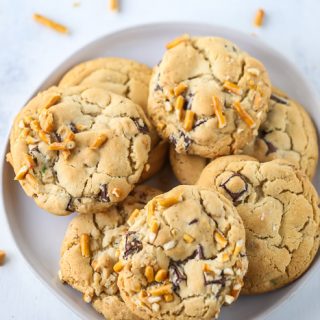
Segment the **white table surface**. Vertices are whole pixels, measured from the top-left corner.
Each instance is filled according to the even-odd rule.
[[[283,0],[279,1],[237,0],[122,0],[122,9],[120,14],[110,13],[107,9],[107,0],[49,0],[45,1],[35,0],[22,1],[14,0],[0,0],[0,146],[3,148],[12,117],[22,106],[28,96],[49,72],[76,49],[99,36],[121,27],[148,22],[171,21],[179,20],[207,22],[232,27],[247,33],[254,33],[284,54],[300,68],[314,84],[316,89],[320,90],[320,43],[319,39],[320,17],[320,0]],[[78,318],[44,287],[29,269],[19,253],[7,228],[3,212],[0,212],[0,248],[7,251],[8,257],[5,265],[0,268],[0,319],[25,319],[40,320],[63,319],[74,320]],[[320,285],[320,269],[293,298],[273,313],[268,319],[280,320],[320,319],[320,305],[319,301]],[[51,17],[68,26],[72,32],[70,36],[61,35],[38,25],[31,18],[35,11]],[[267,14],[266,24],[259,30],[253,28],[252,21],[254,14],[259,7],[263,7]],[[79,7],[73,7],[73,2],[81,2]]]

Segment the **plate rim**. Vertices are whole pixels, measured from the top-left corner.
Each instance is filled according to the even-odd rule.
[[[38,85],[33,89],[31,94],[26,95],[25,101],[28,102],[56,72],[62,69],[64,65],[70,61],[89,46],[96,44],[107,38],[114,37],[134,31],[135,32],[149,28],[157,28],[168,27],[169,25],[182,27],[183,25],[187,25],[189,29],[193,27],[200,28],[208,28],[217,30],[221,30],[234,33],[242,38],[250,38],[250,34],[228,26],[192,21],[175,20],[171,21],[162,21],[143,23],[142,24],[136,23],[123,27],[117,27],[110,30],[94,39],[87,42],[81,45],[65,58],[57,63],[53,68],[49,69],[45,76],[40,80]],[[11,127],[5,132],[4,139],[5,143],[1,149],[0,158],[1,163],[0,174],[0,194],[1,198],[0,205],[0,209],[4,214],[4,220],[13,242],[24,261],[24,262],[43,286],[69,309],[81,319],[86,320],[83,314],[77,309],[73,303],[64,292],[58,293],[45,279],[42,272],[36,268],[35,264],[25,253],[19,241],[15,236],[12,223],[6,209],[4,193],[4,170],[6,163],[6,155],[9,148]],[[253,319],[264,319],[269,316],[281,307],[289,302],[297,294],[298,289],[306,285],[307,281],[313,277],[317,271],[314,266],[320,263],[320,257],[317,262],[313,262],[309,268],[297,281],[299,281],[299,287],[295,289],[289,289],[279,300]],[[257,37],[254,40],[268,51],[281,60],[284,60],[306,84],[306,86],[316,104],[313,108],[320,108],[319,95],[314,86],[299,69],[295,66],[293,62],[287,58],[280,52],[261,39]],[[19,111],[9,118],[11,123]]]

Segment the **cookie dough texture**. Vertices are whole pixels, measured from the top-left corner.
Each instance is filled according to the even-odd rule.
[[[127,99],[99,88],[83,86],[60,88],[55,87],[40,93],[28,103],[26,107],[19,113],[14,122],[11,134],[10,142],[11,162],[18,179],[27,194],[32,197],[40,207],[52,213],[60,215],[65,215],[75,211],[82,213],[102,212],[112,205],[125,199],[134,186],[139,180],[148,158],[150,147],[150,138],[148,134],[150,125],[148,120],[140,107]],[[22,173],[26,167],[28,172]]]
[[[175,146],[176,152],[211,158],[232,153],[236,153],[243,149],[247,143],[251,142],[257,134],[260,124],[265,120],[271,89],[269,78],[266,70],[260,62],[242,51],[231,42],[224,39],[211,37],[194,37],[181,42],[172,48],[166,51],[160,63],[154,69],[150,84],[150,91],[148,105],[148,112],[161,137],[170,140]],[[220,101],[222,114],[225,118],[225,124],[220,125],[213,106],[213,97]],[[183,119],[189,110],[195,114],[191,126],[187,130]],[[248,124],[238,112],[234,105],[240,106],[254,123]],[[182,112],[175,110],[177,105],[178,96],[182,96],[184,101]],[[180,87],[186,87],[185,91],[177,94],[171,91]]]
[[[147,66],[132,60],[114,57],[108,57],[91,60],[84,62],[74,67],[66,73],[60,81],[59,86],[66,87],[77,85],[89,85],[98,86],[125,97],[131,100],[142,107],[143,111],[147,114],[147,105],[149,85],[152,70]],[[156,132],[155,128],[151,127],[150,134],[152,141],[148,164],[147,168],[144,171],[140,182],[147,180],[159,171],[162,167],[165,161],[167,153],[167,144],[160,140]]]
[[[134,209],[141,208],[151,199],[161,192],[156,189],[142,185],[135,188],[126,199],[125,201],[108,209],[108,214],[103,213],[83,215],[79,215],[72,220],[69,225],[61,248],[60,271],[60,279],[84,294],[84,300],[92,303],[93,307],[107,319],[112,320],[135,320],[139,318],[132,314],[121,299],[117,285],[117,274],[113,271],[113,267],[118,259],[117,255],[119,242],[122,236],[126,231],[127,227],[124,223]],[[84,233],[90,236],[90,257],[84,257],[81,252],[80,238]]]
[[[318,159],[318,147],[316,131],[311,119],[302,106],[298,103],[286,96],[286,94],[273,87],[273,92],[270,99],[269,110],[266,121],[260,127],[258,136],[253,143],[249,144],[243,151],[246,155],[251,155],[260,161],[264,162],[279,158],[290,161],[294,164],[311,178],[315,175]]]
[[[236,207],[242,219],[246,229],[246,245],[249,262],[249,268],[245,280],[243,292],[249,294],[268,292],[287,285],[299,277],[307,270],[314,258],[319,247],[319,221],[318,194],[307,177],[301,172],[296,170],[294,165],[284,160],[279,159],[264,163],[260,163],[254,159],[247,156],[230,156],[217,159],[210,163],[202,173],[198,181],[199,185],[215,189],[231,200]]]
[[[170,191],[151,200],[132,223],[126,235],[122,237],[120,245],[120,259],[119,263],[122,267],[119,274],[118,283],[121,295],[126,304],[135,314],[143,319],[211,319],[218,316],[221,306],[225,303],[230,304],[237,298],[242,286],[242,280],[247,268],[247,259],[245,255],[245,231],[241,220],[235,209],[225,197],[209,189],[193,186],[178,186]]]
[[[171,145],[169,151],[169,157],[172,170],[177,178],[181,184],[190,185],[195,185],[200,176],[202,171],[210,161],[211,159],[204,158],[199,156],[183,154],[176,152],[174,146]]]

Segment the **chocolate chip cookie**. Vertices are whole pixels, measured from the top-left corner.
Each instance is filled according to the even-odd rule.
[[[81,85],[100,86],[110,91],[123,96],[131,100],[141,106],[143,110],[147,113],[147,105],[149,85],[151,74],[151,69],[145,65],[132,60],[121,58],[109,57],[91,60],[84,62],[74,67],[66,73],[60,81],[59,86],[66,87],[77,85]],[[140,182],[148,179],[158,172],[164,164],[167,152],[167,145],[160,140],[155,129],[151,126],[150,134],[152,142],[148,163],[144,171],[143,176]]]
[[[141,108],[128,99],[99,88],[83,86],[63,88],[54,87],[39,94],[29,102],[16,118],[12,129],[10,141],[11,162],[16,175],[15,179],[19,181],[27,194],[32,197],[40,207],[54,214],[65,215],[75,211],[82,213],[102,212],[112,205],[125,199],[139,179],[148,160],[148,154],[150,149],[149,122]]]
[[[244,52],[231,42],[225,39],[210,37],[191,37],[184,36],[169,44],[168,49],[160,62],[154,69],[150,84],[150,91],[148,105],[148,112],[161,137],[170,140],[178,153],[183,153],[210,158],[233,153],[237,153],[256,136],[261,123],[265,120],[271,89],[268,73],[261,63]]]
[[[141,208],[150,200],[155,196],[161,193],[159,190],[146,186],[141,185],[135,188],[128,196],[125,201],[108,209],[108,214],[100,213],[96,214],[80,215],[74,218],[69,225],[61,249],[60,270],[59,275],[61,280],[84,294],[83,298],[87,303],[92,303],[93,307],[107,319],[118,320],[133,320],[140,319],[131,313],[121,298],[117,285],[117,274],[113,268],[118,259],[118,247],[121,237],[127,230],[125,223],[126,219],[132,212]]]
[[[260,127],[258,136],[253,143],[249,144],[244,150],[243,153],[257,158],[259,161],[264,162],[279,158],[285,159],[293,163],[311,178],[315,175],[318,159],[318,147],[316,131],[311,119],[307,113],[301,105],[288,97],[278,89],[274,88],[270,100],[269,110],[266,121]]]
[[[122,238],[120,245],[120,256],[115,268],[119,273],[118,284],[122,298],[133,313],[144,319],[211,319],[218,316],[221,307],[224,303],[229,304],[237,299],[243,283],[242,279],[247,269],[247,259],[245,253],[245,232],[241,219],[232,204],[223,196],[209,189],[195,186],[178,186],[170,191],[153,199],[130,219],[130,227],[128,231]]]
[[[256,294],[271,291],[282,287],[290,283],[302,275],[308,268],[312,262],[319,248],[319,227],[320,215],[318,194],[308,178],[302,172],[298,171],[292,163],[279,159],[263,163],[247,156],[230,156],[219,158],[211,162],[203,171],[199,179],[198,184],[218,191],[231,200],[236,207],[243,221],[246,231],[246,246],[249,262],[249,268],[245,280],[243,292],[249,294]]]

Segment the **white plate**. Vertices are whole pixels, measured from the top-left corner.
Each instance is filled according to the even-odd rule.
[[[190,23],[166,23],[164,24],[153,24],[134,27],[107,35],[87,45],[75,53],[50,74],[46,80],[40,85],[39,90],[44,89],[53,84],[72,66],[85,60],[103,56],[117,56],[135,59],[151,66],[155,65],[161,58],[166,43],[175,37],[182,34],[221,36],[232,40],[242,48],[258,58],[265,64],[270,73],[273,84],[281,88],[306,106],[316,123],[320,129],[320,109],[316,95],[309,83],[292,64],[279,54],[254,37],[240,33],[236,31],[216,26]],[[4,208],[11,231],[19,249],[29,265],[41,280],[45,283],[52,293],[56,294],[66,305],[83,319],[102,319],[89,305],[83,302],[79,293],[67,286],[60,284],[57,278],[60,245],[67,225],[73,216],[59,217],[49,214],[38,208],[30,198],[26,197],[18,183],[13,181],[13,173],[3,156],[1,184]],[[318,255],[309,272],[293,284],[276,292],[255,297],[241,297],[239,301],[231,306],[223,309],[221,319],[230,319],[245,320],[263,318],[277,307],[289,299],[316,270],[320,268],[320,260]],[[320,185],[319,169],[318,167],[316,183],[318,191]],[[165,172],[170,181],[171,172]],[[154,180],[153,183],[161,183]],[[170,184],[174,183],[171,179]]]

